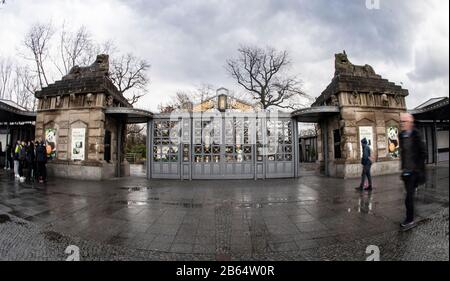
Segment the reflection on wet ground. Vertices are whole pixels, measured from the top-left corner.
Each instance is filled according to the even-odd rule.
[[[215,254],[225,259],[230,254],[293,251],[350,241],[362,236],[368,237],[397,229],[404,216],[404,189],[398,175],[374,177],[374,190],[370,192],[357,192],[353,189],[358,185],[358,179],[347,180],[312,176],[307,176],[296,179],[207,181],[148,180],[144,178],[124,178],[98,182],[55,179],[44,185],[25,185],[14,181],[9,175],[0,174],[0,213],[12,215],[41,225],[48,239],[60,239],[66,235],[71,235],[110,244],[141,249],[180,253],[198,253]],[[448,164],[447,167],[436,167],[429,170],[427,183],[417,189],[416,208],[418,219],[422,220],[444,207],[448,207]],[[8,219],[0,215],[0,223]]]

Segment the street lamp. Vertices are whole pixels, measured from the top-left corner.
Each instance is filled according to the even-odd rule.
[[[218,95],[218,110],[221,112],[225,112],[225,111],[227,108],[227,95],[223,94],[219,94],[221,95]]]

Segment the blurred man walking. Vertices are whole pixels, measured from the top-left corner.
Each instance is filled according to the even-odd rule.
[[[402,131],[400,135],[400,154],[401,158],[402,180],[404,181],[406,192],[405,204],[406,208],[406,217],[404,221],[401,225],[405,230],[415,226],[414,217],[414,197],[415,191],[419,184],[423,184],[426,180],[425,171],[425,166],[426,150],[419,131],[414,127],[414,117],[408,113],[403,113],[400,117],[401,127]]]

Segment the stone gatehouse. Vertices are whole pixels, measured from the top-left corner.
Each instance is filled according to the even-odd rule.
[[[112,83],[108,76],[109,63],[107,55],[99,55],[96,60],[91,66],[85,67],[74,66],[68,75],[35,93],[38,102],[35,135],[37,139],[46,140],[52,147],[51,159],[48,163],[49,174],[62,177],[93,179],[103,179],[113,177],[118,174],[126,175],[130,172],[126,163],[122,162],[120,156],[122,152],[126,127],[123,119],[107,114],[106,109],[112,107],[132,108],[128,102]]]
[[[331,82],[312,105],[311,109],[297,111],[296,115],[300,121],[314,112],[318,112],[313,121],[317,122],[318,156],[322,171],[327,175],[339,177],[358,177],[361,172],[361,147],[360,140],[365,137],[368,141],[372,151],[372,155],[375,159],[372,169],[374,175],[394,173],[399,171],[398,138],[400,127],[399,119],[402,112],[406,112],[405,98],[409,91],[387,80],[376,74],[372,67],[367,64],[362,66],[351,64],[345,52],[335,55],[335,73]]]

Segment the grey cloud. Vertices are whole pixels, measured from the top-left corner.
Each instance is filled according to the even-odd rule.
[[[285,49],[291,54],[292,71],[300,74],[311,95],[318,95],[332,78],[334,53],[346,50],[351,61],[356,64],[371,64],[377,72],[383,67],[383,76],[388,79],[407,82],[412,96],[421,95],[424,90],[423,83],[433,81],[445,82],[435,89],[448,92],[448,80],[441,78],[448,75],[448,63],[442,62],[449,57],[442,52],[448,51],[448,34],[446,43],[430,51],[425,48],[418,49],[414,46],[419,40],[425,46],[434,44],[418,37],[418,27],[438,8],[420,0],[381,0],[381,10],[368,10],[365,6],[365,0],[251,0],[247,1],[205,0],[124,0],[119,2],[101,2],[114,8],[125,5],[131,12],[128,18],[103,18],[91,26],[105,33],[106,26],[111,26],[110,21],[123,21],[123,25],[112,25],[118,28],[110,31],[111,38],[116,40],[120,49],[133,52],[148,59],[151,64],[150,79],[154,82],[149,86],[150,94],[145,101],[149,103],[158,103],[177,91],[179,86],[207,83],[241,90],[227,74],[224,67],[227,58],[234,57],[240,44],[271,45],[279,49]],[[76,5],[84,5],[82,1]]]
[[[420,82],[426,82],[433,81],[439,79],[448,79],[449,69],[449,60],[448,51],[442,50],[434,47],[429,47],[422,50],[418,50],[415,56],[415,69],[411,72],[408,73],[408,77],[412,80]]]

